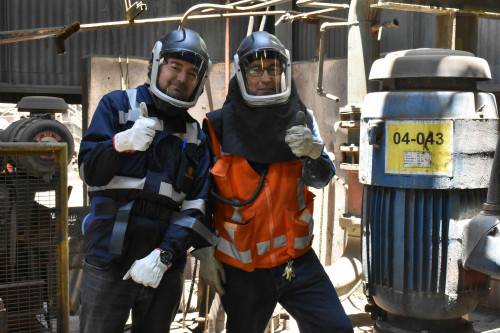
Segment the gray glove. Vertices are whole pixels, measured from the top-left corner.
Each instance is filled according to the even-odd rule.
[[[140,105],[141,115],[135,122],[132,128],[116,134],[113,140],[115,150],[119,152],[145,151],[151,144],[155,135],[155,122],[153,119],[147,118],[147,107],[145,103],[141,101]]]
[[[207,284],[216,290],[220,295],[224,295],[225,291],[222,286],[226,281],[224,270],[222,264],[214,257],[214,253],[215,247],[211,246],[203,248],[190,252],[196,259],[200,260],[200,272],[204,279]]]
[[[299,157],[303,157],[307,156],[313,159],[319,158],[323,150],[324,144],[320,139],[316,137],[312,134],[311,130],[304,125],[297,125],[292,127],[286,131],[285,141],[289,146],[294,154]]]

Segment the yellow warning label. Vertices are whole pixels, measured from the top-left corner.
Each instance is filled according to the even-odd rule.
[[[386,162],[386,173],[413,174],[422,174],[445,175],[451,176],[453,164],[452,158],[453,130],[453,126],[452,121],[386,121],[386,148],[385,152]]]

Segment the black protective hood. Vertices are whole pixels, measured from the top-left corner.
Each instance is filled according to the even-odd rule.
[[[153,114],[164,122],[168,127],[175,132],[184,133],[185,131],[185,123],[194,121],[189,114],[187,108],[183,108],[173,105],[168,102],[164,101],[160,99],[151,92],[149,89],[151,99],[153,106],[154,104]]]
[[[176,117],[185,113],[189,109],[185,108],[179,107],[172,104],[159,98],[151,92],[153,102],[157,109],[160,114],[165,118]]]
[[[246,104],[241,94],[236,76],[231,79],[226,100],[222,108],[206,114],[221,145],[223,152],[240,156],[252,162],[265,163],[274,163],[292,161],[299,159],[284,141],[286,130],[294,126],[297,112],[302,110],[306,115],[306,123],[310,129],[312,125],[312,119],[301,100],[293,80],[291,86],[291,93],[289,101],[284,104],[265,107],[252,107]]]

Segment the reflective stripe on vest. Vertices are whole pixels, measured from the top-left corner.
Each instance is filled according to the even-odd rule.
[[[309,232],[308,236],[301,237],[295,238],[294,248],[297,249],[302,249],[306,248],[309,244],[310,243],[313,232],[313,222],[312,224],[313,219],[311,213],[307,211],[307,213],[302,216],[301,220],[309,224]]]
[[[298,180],[297,197],[298,197],[299,209],[303,210],[304,209],[306,208],[304,197],[303,188],[304,184],[302,178],[299,178]]]
[[[233,205],[234,211],[234,212],[231,218],[232,220],[233,221],[237,223],[241,223],[242,221],[242,217],[239,213],[238,211],[238,207],[234,207]],[[235,201],[237,201],[236,199]]]
[[[243,252],[238,251],[233,243],[230,242],[223,238],[219,238],[217,244],[217,249],[222,252],[234,258],[243,263],[248,263],[252,262],[252,258],[250,250]]]

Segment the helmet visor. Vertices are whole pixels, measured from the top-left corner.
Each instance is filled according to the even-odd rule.
[[[184,51],[178,51],[174,52],[163,52],[160,56],[160,60],[158,64],[158,74],[156,78],[156,87],[160,92],[173,99],[185,102],[192,102],[197,99],[199,90],[202,89],[201,84],[205,76],[206,72],[208,66],[204,60],[193,53]]]
[[[260,50],[249,54],[240,60],[240,67],[247,94],[250,95],[261,96],[281,94],[287,89],[287,80],[286,76],[290,74],[286,71],[287,61],[286,57],[279,53],[274,51],[264,50]]]

